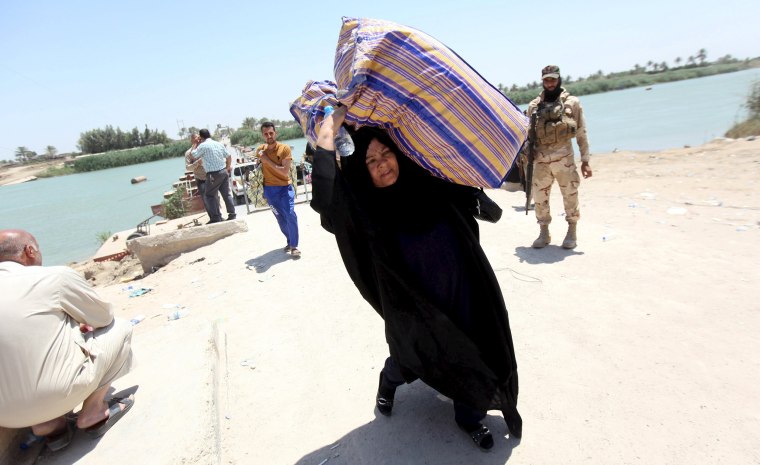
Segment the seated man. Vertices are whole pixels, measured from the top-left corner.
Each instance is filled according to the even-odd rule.
[[[55,451],[68,445],[74,432],[73,426],[64,416],[82,402],[76,421],[76,426],[95,438],[103,434],[134,404],[134,396],[105,403],[105,397],[113,381],[130,371],[132,361],[131,342],[132,326],[128,321],[114,319],[111,304],[102,300],[86,280],[68,266],[41,267],[42,258],[37,241],[30,233],[22,230],[0,230],[0,426],[11,428],[31,427],[34,434],[47,437],[47,446]]]

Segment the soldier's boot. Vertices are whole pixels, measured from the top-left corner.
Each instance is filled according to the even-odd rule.
[[[576,223],[568,223],[568,230],[566,235],[561,246],[565,249],[573,249],[577,246],[576,227]]]
[[[535,248],[542,248],[549,244],[551,240],[551,238],[548,225],[540,225],[540,233],[537,239],[533,242],[532,247]]]

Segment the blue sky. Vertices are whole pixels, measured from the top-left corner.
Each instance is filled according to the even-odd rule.
[[[685,59],[705,47],[710,60],[729,54],[739,58],[760,56],[756,22],[760,14],[760,2],[735,0],[719,2],[658,1],[514,2],[485,0],[416,2],[391,0],[373,2],[319,1],[312,2],[208,1],[76,1],[5,0],[0,17],[0,89],[2,140],[0,144],[0,159],[12,160],[19,145],[43,153],[48,144],[63,152],[74,151],[81,132],[110,125],[127,130],[147,126],[177,138],[178,125],[215,128],[216,124],[238,127],[246,116],[289,119],[288,103],[298,96],[307,79],[333,79],[333,58],[342,16],[386,19],[420,29],[449,46],[494,85],[522,85],[540,78],[540,68],[549,63],[560,65],[563,75],[586,76],[599,70],[606,72],[624,70],[651,60],[672,64],[676,56]]]

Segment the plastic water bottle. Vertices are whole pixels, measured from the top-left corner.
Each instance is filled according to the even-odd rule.
[[[178,309],[168,314],[168,320],[176,320],[184,317],[188,315],[189,311],[185,309]]]
[[[342,125],[338,130],[334,140],[336,151],[341,157],[346,157],[352,155],[355,149],[355,146],[352,139],[345,128]],[[331,106],[326,106],[324,109],[325,113],[325,117],[327,117],[334,112],[334,108]]]
[[[20,449],[25,450],[26,450],[34,446],[35,443],[46,440],[44,436],[37,436],[34,434],[30,432],[28,435],[26,440],[19,445]]]

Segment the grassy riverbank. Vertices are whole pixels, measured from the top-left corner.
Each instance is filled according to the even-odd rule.
[[[726,63],[687,66],[659,71],[639,71],[633,70],[607,74],[608,75],[598,74],[573,80],[563,76],[563,87],[572,94],[578,96],[621,90],[636,87],[642,87],[669,82],[691,79],[746,70],[747,69],[760,67],[760,58]],[[528,86],[508,89],[500,87],[501,91],[515,103],[519,105],[528,103],[534,98],[539,95],[542,89],[541,83],[535,82]]]

